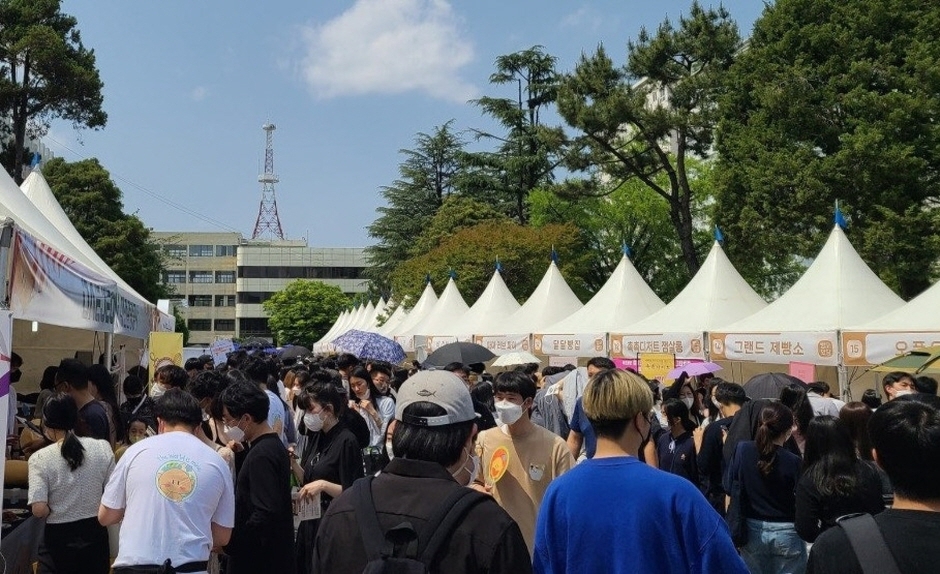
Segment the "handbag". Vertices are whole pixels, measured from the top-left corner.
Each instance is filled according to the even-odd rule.
[[[745,498],[744,490],[740,480],[735,479],[731,484],[730,501],[725,516],[725,520],[729,528],[732,541],[737,548],[743,547],[748,541],[748,527],[746,518],[744,514]]]

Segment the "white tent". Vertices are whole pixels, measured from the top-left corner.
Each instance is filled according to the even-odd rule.
[[[387,307],[387,304],[384,298],[380,298],[378,303],[376,304],[375,309],[370,322],[368,326],[364,330],[377,333],[379,328],[378,323],[379,318],[383,315]]]
[[[565,281],[554,261],[552,261],[538,286],[520,309],[503,321],[490,325],[490,330],[475,333],[474,340],[498,354],[520,350],[529,350],[529,341],[530,335],[569,316],[584,306]]]
[[[682,358],[705,358],[705,332],[749,316],[765,307],[766,303],[739,274],[716,240],[699,270],[682,291],[667,305],[660,310],[641,320],[627,326],[620,331],[611,333],[611,344],[614,355],[631,358],[643,353],[666,353]]]
[[[335,338],[334,334],[342,325],[347,320],[349,311],[347,310],[340,313],[332,325],[321,339],[315,342],[312,349],[314,353],[322,353],[328,351],[328,342]]]
[[[836,226],[816,259],[799,280],[776,301],[751,316],[709,333],[712,359],[737,360],[767,363],[805,362],[820,365],[841,366],[838,337],[841,329],[871,321],[901,307],[904,301],[888,288],[864,262],[851,245],[840,227]],[[844,373],[839,372],[844,382]]]
[[[520,306],[506,285],[499,270],[497,268],[488,284],[475,303],[458,319],[445,326],[435,334],[435,339],[439,336],[449,337],[450,341],[459,340],[470,340],[474,334],[489,332],[499,329],[506,319],[519,310]]]
[[[378,328],[377,332],[382,335],[387,336],[392,331],[397,328],[408,314],[403,301],[403,303],[398,305],[382,326]]]
[[[551,355],[567,356],[608,355],[607,334],[636,322],[663,308],[664,304],[635,269],[628,257],[624,255],[608,280],[586,305],[566,318],[533,335],[533,345],[535,350]]]
[[[410,334],[413,328],[419,324],[433,309],[436,305],[438,301],[437,296],[432,287],[430,281],[428,281],[420,297],[403,321],[394,329],[389,331],[386,336],[393,338],[400,344],[405,352],[412,352],[415,350],[414,345],[414,337]]]
[[[39,170],[33,170],[20,187],[27,197],[45,217],[74,247],[92,263],[94,269],[114,281],[117,285],[118,299],[116,312],[115,333],[128,335],[140,339],[146,339],[151,329],[150,318],[154,312],[155,306],[139,294],[108,266],[86,242],[75,228],[58,202],[44,177]]]
[[[410,334],[415,336],[414,345],[417,352],[420,348],[427,354],[442,345],[453,341],[453,337],[439,338],[434,336],[446,329],[462,316],[468,312],[469,308],[456,285],[455,281],[452,277],[448,282],[432,312],[410,330]],[[439,344],[433,347],[435,339]],[[419,356],[419,361],[424,359]],[[409,333],[405,333],[406,338]]]
[[[842,333],[842,350],[846,366],[866,366],[878,364],[915,348],[940,345],[940,283],[937,283],[901,307],[867,323],[848,327]]]

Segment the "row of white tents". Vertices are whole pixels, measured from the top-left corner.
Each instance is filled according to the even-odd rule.
[[[471,340],[484,345],[497,354],[523,349],[549,356],[590,357],[598,354],[630,359],[646,353],[670,354],[679,359],[701,359],[780,364],[795,362],[837,367],[843,380],[845,367],[873,365],[918,346],[940,345],[940,283],[906,304],[861,260],[840,227],[835,226],[822,250],[800,279],[774,302],[768,304],[744,281],[716,241],[698,273],[667,306],[656,296],[625,255],[606,283],[587,304],[580,303],[553,262],[532,295],[520,306],[509,291],[497,270],[474,306],[467,306],[452,278],[438,299],[430,283],[407,314],[400,305],[382,326],[377,325],[387,306],[384,301],[341,313],[328,333],[313,347],[316,352],[332,351],[331,340],[351,329],[374,331],[393,338],[406,350],[421,356],[451,341]]]

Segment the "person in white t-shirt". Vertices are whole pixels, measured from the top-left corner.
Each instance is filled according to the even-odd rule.
[[[181,390],[171,389],[157,400],[155,406],[159,434],[136,443],[127,449],[108,481],[98,513],[100,523],[106,526],[120,522],[119,553],[113,565],[113,574],[132,572],[158,572],[161,566],[168,563],[179,573],[206,573],[211,551],[228,543],[234,523],[234,490],[232,476],[225,461],[193,433],[202,418],[201,408],[195,398]]]

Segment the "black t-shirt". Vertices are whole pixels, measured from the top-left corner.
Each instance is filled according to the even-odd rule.
[[[887,545],[898,566],[899,570],[905,574],[935,574],[940,568],[940,512],[888,509],[874,517]],[[831,528],[819,536],[812,548],[806,570],[807,574],[864,574],[844,531],[840,528]]]
[[[103,440],[110,441],[110,425],[107,412],[102,404],[98,401],[92,400],[80,409],[75,432],[78,436],[89,437]]]
[[[739,443],[728,467],[724,485],[726,492],[732,492],[731,485],[733,480],[740,480],[745,498],[741,508],[745,517],[764,521],[791,523],[795,521],[795,488],[801,473],[801,459],[785,448],[776,447],[776,459],[769,474],[765,477],[758,468],[759,456],[755,441],[747,441]]]
[[[290,486],[290,472],[289,456],[277,433],[269,433],[256,438],[248,449],[238,474],[235,487],[235,523],[230,542],[225,551],[230,555],[228,574],[255,574],[259,572],[294,573],[293,549],[294,541],[293,519]]]
[[[862,513],[877,514],[883,511],[885,507],[882,495],[882,485],[878,473],[869,465],[863,461],[857,461],[855,470],[857,483],[853,492],[848,496],[825,496],[821,494],[808,473],[804,474],[798,483],[796,491],[796,505],[795,528],[802,539],[808,542],[814,542],[821,532],[834,526],[838,518],[849,514]]]
[[[721,483],[725,467],[722,454],[723,444],[723,429],[728,430],[734,417],[728,417],[713,422],[706,427],[703,433],[701,449],[697,456],[697,460],[700,482],[706,494],[710,497],[722,497],[726,494]],[[725,501],[721,499],[722,506]]]

